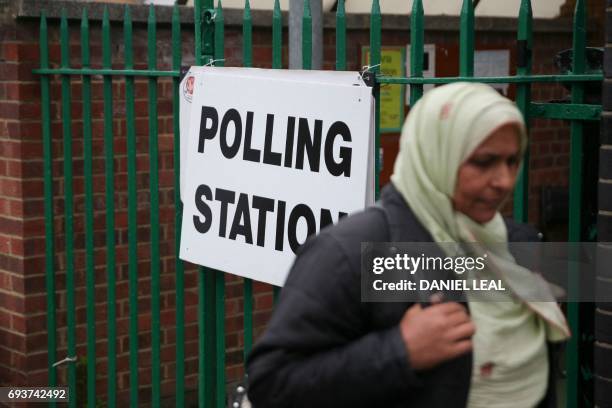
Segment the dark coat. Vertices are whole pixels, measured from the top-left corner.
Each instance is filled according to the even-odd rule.
[[[308,240],[299,251],[267,329],[255,346],[247,361],[248,394],[254,408],[299,407],[317,408],[332,407],[428,407],[462,407],[466,405],[471,377],[472,357],[470,353],[448,361],[428,371],[415,372],[411,367],[398,324],[411,303],[391,302],[369,303],[361,302],[360,252],[362,242],[433,242],[432,237],[418,221],[397,190],[391,184],[382,191],[381,203],[386,211],[372,207],[341,221],[335,226],[323,230],[316,238]],[[532,241],[538,239],[535,230],[508,221],[509,241]],[[550,380],[548,394],[542,406],[554,407],[554,388]]]

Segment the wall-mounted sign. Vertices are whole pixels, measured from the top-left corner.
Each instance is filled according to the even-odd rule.
[[[436,48],[435,44],[424,44],[423,67],[423,78],[431,78],[435,77],[436,71]],[[407,76],[411,75],[410,65],[411,61],[410,56],[410,45],[407,45],[406,50],[406,60],[405,58]],[[408,105],[410,104],[410,86],[406,86],[406,91],[405,104]],[[425,84],[423,87],[423,91],[426,92],[429,90],[434,88],[434,84]]]
[[[403,104],[404,96],[404,86],[395,84],[381,84],[380,89],[380,132],[400,132],[404,118],[404,108]],[[401,77],[405,76],[404,63],[405,58],[404,55],[405,51],[404,47],[382,47],[381,52],[381,62],[380,71],[382,75],[389,77]],[[370,65],[370,52],[368,46],[362,48],[362,66]]]
[[[201,67],[191,69],[181,83],[183,94],[181,102],[181,196],[184,204],[182,226],[180,258],[201,265],[282,286],[299,246],[312,234],[343,216],[364,208],[373,198],[372,129],[373,101],[371,89],[364,84],[358,72],[321,72]]]
[[[508,76],[510,71],[510,51],[506,49],[501,50],[476,50],[474,56],[474,75],[481,77],[489,77]],[[490,85],[502,93],[503,95],[508,96],[509,83],[494,83]]]

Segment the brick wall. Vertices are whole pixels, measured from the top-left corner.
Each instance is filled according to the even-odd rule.
[[[33,19],[15,20],[6,16],[0,28],[0,385],[42,385],[47,383],[47,352],[43,172],[43,160],[39,77],[30,72],[39,65],[38,21]],[[172,82],[168,78],[158,80],[158,95],[160,231],[161,307],[161,338],[162,396],[172,395],[174,391],[175,367],[175,294]],[[124,80],[113,80],[113,136],[115,177],[116,305],[116,335],[118,401],[127,401],[129,382],[127,204],[127,153]],[[145,403],[150,397],[151,367],[151,321],[150,236],[148,136],[149,127],[147,78],[135,80],[135,99],[138,185],[139,368],[140,400]],[[107,387],[107,313],[105,200],[102,79],[95,76],[92,81],[92,105],[95,275],[97,395],[105,395]],[[75,281],[77,357],[86,357],[85,243],[82,108],[82,82],[78,76],[71,80],[73,157]],[[51,99],[55,249],[56,303],[58,360],[67,356],[64,192],[61,83],[55,76],[51,84]],[[228,381],[236,381],[242,377],[243,315],[242,278],[226,275],[226,356]],[[197,377],[197,274],[194,265],[187,265],[185,273],[185,381],[187,389],[195,389]],[[272,294],[270,285],[254,283],[254,325],[257,336],[261,331],[272,309]],[[158,69],[171,69],[170,28],[162,24],[158,29]],[[136,24],[134,34],[135,69],[146,69],[146,26]],[[50,18],[48,39],[51,67],[58,67],[60,55],[58,19]],[[79,21],[70,21],[70,66],[80,66]],[[100,23],[92,18],[91,53],[93,67],[101,67]],[[123,61],[122,32],[120,26],[112,26],[113,68],[120,68]],[[192,26],[184,26],[183,56],[187,64],[194,63]],[[241,45],[231,46],[235,32],[228,34],[228,54],[237,53]],[[59,370],[59,384],[66,384],[66,366]],[[262,59],[260,47],[255,47],[254,58]]]
[[[38,21],[33,10],[0,9],[0,384],[41,385],[46,383],[47,350],[42,160],[39,77],[30,72],[38,65]],[[171,396],[174,390],[175,366],[175,297],[174,244],[172,83],[166,79],[158,83],[159,169],[160,182],[161,332],[162,395]],[[116,247],[117,295],[117,371],[119,399],[126,399],[129,385],[128,352],[127,185],[126,152],[125,91],[123,80],[113,82]],[[147,79],[136,79],[136,117],[138,184],[139,357],[142,402],[150,397],[150,277]],[[97,383],[98,395],[104,395],[107,381],[105,203],[101,78],[94,77],[92,93],[94,162],[94,226],[96,291]],[[567,186],[569,125],[563,121],[533,120],[531,133],[530,220],[536,224],[539,219],[539,193],[543,185]],[[71,82],[74,183],[75,261],[77,340],[77,354],[85,357],[85,328],[84,199],[81,82],[76,76]],[[55,245],[58,359],[66,356],[66,313],[62,127],[59,79],[55,77],[51,83],[55,228]],[[242,377],[243,315],[242,278],[226,275],[226,357],[228,382],[236,381]],[[534,22],[534,73],[554,73],[553,58],[557,51],[571,47],[571,24],[567,19],[553,22],[539,21]],[[190,390],[197,386],[197,276],[195,267],[188,265],[185,272],[185,349],[186,385]],[[458,20],[454,18],[427,19],[426,43],[436,43],[448,58],[441,66],[447,76],[457,73]],[[514,48],[516,22],[508,19],[478,19],[477,48]],[[270,13],[254,13],[253,58],[256,67],[271,67]],[[366,17],[355,16],[348,20],[348,70],[361,69],[360,49],[369,43]],[[238,66],[242,63],[240,14],[227,11],[226,16],[226,66]],[[383,16],[383,45],[405,45],[409,38],[408,17]],[[269,285],[255,283],[255,337],[261,333],[271,313],[272,295]],[[158,69],[169,69],[171,62],[170,29],[166,12],[158,7]],[[146,8],[135,7],[134,43],[137,68],[146,68]],[[192,10],[183,10],[182,54],[184,65],[193,64]],[[98,68],[101,62],[100,9],[92,6],[91,65]],[[59,33],[57,15],[51,10],[49,24],[50,59],[54,67],[59,62]],[[334,65],[333,16],[326,15],[324,67],[330,70]],[[562,99],[567,91],[555,84],[533,86],[534,100]],[[113,67],[122,68],[123,52],[121,24],[112,27]],[[71,66],[80,67],[80,53],[78,20],[71,21]],[[398,135],[383,135],[383,145],[387,146],[384,172],[389,172]],[[123,8],[113,5],[111,16],[122,16]],[[82,12],[73,5],[68,13],[75,18]],[[60,372],[60,382],[65,383],[64,367]],[[287,45],[287,30],[285,25],[283,43]],[[284,48],[283,59],[287,67],[287,52]]]
[[[44,310],[44,296],[39,295],[40,291],[35,275],[44,271],[43,253],[45,243],[40,238],[43,231],[42,215],[43,205],[40,192],[42,187],[42,168],[40,160],[31,160],[42,155],[39,125],[40,107],[37,101],[39,93],[37,80],[29,73],[34,63],[20,62],[24,59],[32,61],[36,56],[16,41],[7,41],[11,36],[16,37],[17,28],[4,14],[0,20],[1,38],[0,57],[0,263],[0,370],[3,382],[10,382],[14,384],[26,384],[36,357],[27,351],[35,349],[40,353],[42,345],[36,335],[29,337],[28,333],[39,333],[45,329],[44,316],[42,322],[38,317]]]

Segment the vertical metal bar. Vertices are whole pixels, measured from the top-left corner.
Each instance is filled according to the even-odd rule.
[[[206,273],[205,268],[201,267],[198,270],[198,365],[198,406],[201,408],[205,407],[208,408],[212,406],[207,400],[207,388],[210,381],[207,378],[207,362],[208,358],[206,344],[207,346],[206,335],[206,320],[205,316],[206,310]],[[202,0],[194,0],[195,59],[196,65],[203,65],[202,44]]]
[[[182,213],[183,209],[180,197],[180,147],[179,96],[180,78],[174,77],[173,82],[173,119],[174,149],[173,153],[174,163],[174,192],[175,214],[175,267],[176,289],[176,399],[176,406],[181,407],[185,406],[184,397],[184,382],[185,368],[184,361],[185,357],[184,346],[185,339],[184,330],[184,263],[179,259]],[[172,65],[174,70],[180,70],[181,64],[181,41],[180,18],[178,6],[176,4],[173,9],[172,20]]]
[[[519,58],[517,69],[517,75],[527,75],[531,74],[532,62],[532,57],[531,53],[533,36],[532,33],[532,9],[530,0],[522,0],[519,12],[517,42],[519,48],[517,51]],[[527,222],[528,216],[529,167],[530,150],[528,145],[525,152],[524,158],[514,192],[513,211],[515,219],[520,222]],[[523,84],[517,84],[516,101],[517,105],[524,117],[527,128],[529,130],[529,108],[531,101],[531,83],[525,83]]]
[[[217,398],[217,372],[218,356],[221,352],[216,347],[219,334],[216,330],[217,325],[216,322],[218,318],[217,313],[216,293],[217,271],[202,267],[200,269],[201,294],[203,302],[203,312],[201,316],[203,328],[202,331],[204,335],[203,339],[204,345],[203,363],[204,367],[204,385],[205,385],[203,406],[207,408],[215,407]]]
[[[570,242],[581,242],[581,208],[582,192],[583,122],[578,120],[572,120],[571,124],[570,149],[570,168],[569,183],[570,187],[569,204],[569,229],[568,234]],[[569,341],[566,356],[567,382],[567,396],[566,403],[568,407],[577,407],[582,405],[581,393],[580,366],[581,355],[579,342],[581,337],[580,318],[580,304],[576,302],[568,302],[567,309],[568,320],[572,336]],[[586,5],[584,0],[576,0],[573,27],[573,74],[581,74],[585,73],[586,33]],[[570,267],[569,286],[569,298],[577,299],[580,291],[578,274],[579,270],[575,267]],[[572,84],[571,102],[575,104],[583,103],[584,93],[584,85],[579,83]]]
[[[282,15],[279,0],[275,0],[274,4],[272,25],[273,53],[272,68],[277,69],[282,69]],[[273,301],[276,305],[281,288],[273,285]]]
[[[44,73],[41,77],[41,117],[44,163],[44,205],[45,227],[45,278],[47,315],[46,319],[47,325],[48,368],[49,386],[57,386],[56,380],[57,376],[56,369],[53,365],[57,360],[56,355],[56,321],[54,251],[54,231],[53,198],[52,142],[51,137],[50,102],[50,76]],[[49,68],[48,35],[48,27],[45,12],[43,11],[40,18],[40,35],[39,39],[40,53],[40,65],[41,69]]]
[[[252,280],[244,277],[243,282],[243,295],[244,303],[243,307],[244,327],[243,338],[244,344],[243,349],[244,361],[251,351],[253,339],[253,297]],[[243,18],[243,59],[245,67],[252,67],[252,21],[249,0],[245,0],[245,4]]]
[[[203,15],[202,36],[202,55],[204,64],[208,63],[213,59],[214,55],[214,0],[204,0],[204,6],[205,10]]]
[[[216,343],[216,408],[225,408],[225,324],[224,301],[225,303],[224,282],[224,272],[220,271],[215,271],[216,275],[215,295],[216,303],[216,319],[215,319]]]
[[[91,101],[91,77],[87,75],[82,75],[82,91],[84,155],[85,210],[85,243],[86,255],[85,259],[86,269],[86,282],[87,304],[86,308],[87,322],[87,407],[94,408],[96,404],[96,348],[95,311],[95,282],[93,228],[93,196],[92,163],[93,159],[92,146]],[[90,68],[90,61],[89,22],[86,8],[83,8],[81,24],[81,41],[82,63],[83,68]]]
[[[282,69],[282,15],[279,0],[275,0],[274,4],[272,24],[272,34],[273,44],[272,48],[273,52],[272,61],[272,67],[275,69]],[[280,287],[273,286],[273,302],[276,304],[280,291]]]
[[[204,268],[200,267],[198,270],[198,349],[198,406],[201,408],[209,408],[213,405],[207,402],[207,395],[211,395],[207,391],[209,387],[210,379],[207,375],[208,372],[206,364],[210,359],[207,353],[206,345],[207,345],[206,337],[207,332],[205,327],[206,323],[205,315],[206,311],[205,302],[206,304],[206,272]]]
[[[103,81],[104,131],[105,173],[106,197],[106,212],[107,288],[108,332],[108,407],[114,407],[116,403],[116,299],[115,288],[116,284],[115,263],[114,186],[114,158],[113,135],[113,111],[112,88],[112,76],[104,74]],[[108,9],[105,5],[103,14],[102,31],[102,67],[108,69],[112,68],[111,57],[111,48],[110,25]]]
[[[66,262],[66,296],[67,318],[67,346],[68,356],[76,356],[75,326],[74,269],[73,224],[73,185],[72,160],[71,103],[70,76],[62,73],[61,80],[63,135],[64,161],[64,176],[65,240]],[[69,31],[66,10],[62,9],[60,28],[61,68],[69,68]],[[69,403],[70,408],[76,407],[76,366],[72,362],[68,367],[68,385],[73,396]]]
[[[159,193],[158,170],[158,143],[157,102],[157,78],[152,76],[148,80],[149,145],[150,201],[151,255],[151,319],[152,369],[151,373],[152,389],[152,406],[156,408],[160,407],[160,387],[161,383],[160,370],[160,290],[159,241]],[[152,3],[149,8],[148,22],[148,69],[153,71],[157,69],[156,56],[156,25],[155,8]]]
[[[252,67],[252,21],[250,5],[249,0],[245,0],[245,3],[243,15],[243,45],[242,49],[243,53],[243,67]]]
[[[217,388],[215,381],[217,358],[212,358],[219,352],[215,350],[216,344],[216,322],[217,316],[215,311],[216,307],[216,282],[217,272],[200,266],[198,270],[198,292],[199,296],[198,311],[198,350],[198,406],[209,408],[214,406],[216,399],[215,395]],[[213,7],[213,0],[195,0],[194,4],[195,36],[195,54],[196,65],[207,63],[214,57],[214,26],[211,31],[212,20],[209,12]],[[205,15],[202,6],[207,10]]]
[[[424,12],[422,2],[422,0],[415,0],[413,4],[410,28],[411,26],[410,45],[410,77],[423,77],[424,40]],[[423,94],[423,84],[414,84],[410,86],[410,106],[412,106],[420,99]]]
[[[273,45],[273,56],[272,67],[276,69],[282,68],[282,16],[280,7],[279,0],[275,0],[274,4],[273,15],[272,29]]]
[[[243,293],[244,301],[243,313],[244,315],[244,343],[243,352],[245,361],[252,348],[253,340],[253,293],[252,280],[248,278],[244,278],[244,295]]]
[[[214,59],[218,61],[214,64],[217,66],[224,66],[224,18],[222,5],[221,0],[218,0],[218,4],[216,9],[216,13],[214,23]]]
[[[218,276],[222,277],[222,273],[203,267],[199,267],[199,297],[198,314],[200,349],[199,358],[199,405],[209,408],[214,407],[219,396],[216,396],[219,386],[218,369],[219,355],[223,356],[224,350],[217,350],[217,338],[225,334],[216,332],[218,316],[217,303],[217,285]],[[210,12],[214,5],[212,0],[200,0],[196,0],[196,17],[200,16],[200,28],[196,27],[197,32],[201,33],[200,38],[201,42],[199,58],[200,64],[207,63],[214,58],[214,26],[211,30],[212,22]],[[206,11],[202,12],[202,4]],[[223,306],[220,311],[223,313]]]
[[[217,408],[225,408],[225,357],[225,319],[224,304],[225,300],[224,273],[221,271],[215,271],[216,277],[215,297],[216,301],[215,309],[216,313],[215,324],[216,342],[215,346],[217,362],[216,363],[217,370],[216,375],[216,393],[217,399],[216,404]],[[220,61],[215,65],[224,66],[224,19],[220,1],[215,20],[214,59]],[[251,55],[251,31],[249,26],[249,39],[248,48]],[[249,21],[248,25],[251,26],[251,18],[249,9]],[[247,319],[247,314],[245,308],[245,322]],[[245,16],[247,12],[245,9]]]
[[[336,70],[339,71],[346,70],[346,25],[345,4],[345,0],[339,0],[337,4],[336,17]]]
[[[302,22],[302,68],[309,71],[312,67],[312,21],[310,4],[310,0],[304,0],[304,8]]]
[[[195,62],[198,66],[203,64],[202,55],[202,6],[201,4],[202,0],[194,0],[194,24],[195,58]]]
[[[469,77],[473,76],[474,64],[474,10],[472,0],[463,0],[463,3],[460,16],[460,76],[465,76]]]
[[[138,361],[138,293],[137,226],[137,181],[136,158],[137,151],[135,129],[134,86],[134,76],[125,76],[127,151],[128,193],[128,269],[129,291],[129,345],[130,353],[129,357],[130,373],[130,406],[138,406],[138,388],[139,384]],[[124,16],[124,31],[125,69],[133,69],[133,47],[132,36],[133,30],[130,7],[126,5]],[[177,370],[177,383],[179,378]]]
[[[370,22],[370,61],[371,71],[376,75],[380,74],[381,54],[381,31],[382,21],[379,0],[373,0],[372,4]],[[375,147],[374,151],[375,159],[375,196],[377,200],[380,193],[380,154],[381,150],[380,145],[380,103],[379,92],[375,91]]]

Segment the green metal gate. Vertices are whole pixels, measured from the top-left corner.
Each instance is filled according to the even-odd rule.
[[[91,79],[95,74],[103,77],[104,140],[106,200],[106,250],[108,339],[114,339],[116,330],[114,173],[113,156],[113,78],[125,80],[127,145],[129,321],[130,406],[139,406],[138,349],[138,328],[136,186],[136,148],[134,102],[134,79],[140,77],[148,78],[150,224],[152,333],[151,344],[151,400],[153,406],[160,406],[161,396],[160,360],[160,285],[157,96],[156,86],[159,77],[171,77],[173,82],[174,148],[174,185],[179,186],[179,144],[178,107],[181,49],[179,9],[175,6],[172,19],[172,70],[158,70],[156,59],[156,10],[151,6],[148,18],[148,69],[134,69],[130,7],[126,6],[123,21],[124,69],[112,68],[109,12],[105,9],[102,24],[102,68],[91,68],[89,48],[90,30],[86,10],[81,18],[80,35],[82,47],[81,67],[70,67],[68,19],[64,13],[61,19],[61,65],[50,69],[47,21],[43,13],[40,20],[40,68],[35,70],[41,79],[44,164],[46,246],[46,271],[49,385],[58,385],[56,362],[62,357],[57,355],[56,330],[54,226],[50,80],[58,74],[61,81],[61,111],[64,124],[71,124],[71,78],[82,78],[82,97],[84,146],[87,355],[86,397],[87,405],[93,408],[100,399],[110,407],[117,405],[116,350],[114,341],[108,341],[108,391],[106,397],[96,393],[96,363],[95,286],[93,226],[94,215],[92,165]],[[474,8],[471,0],[464,0],[460,18],[460,77],[423,78],[424,20],[422,0],[414,0],[410,20],[411,76],[404,79],[380,76],[382,19],[378,0],[373,0],[370,21],[371,70],[377,77],[377,84],[410,85],[410,104],[415,103],[423,93],[423,85],[465,81],[517,84],[516,102],[527,120],[537,117],[571,120],[569,241],[581,241],[581,177],[584,121],[599,121],[602,106],[583,104],[585,83],[604,80],[601,72],[587,72],[585,60],[586,38],[586,6],[584,0],[577,0],[573,26],[573,67],[570,75],[531,75],[532,16],[530,0],[522,0],[518,18],[518,63],[516,76],[474,78]],[[221,408],[226,404],[224,313],[224,272],[200,268],[198,274],[198,315],[199,359],[198,398],[200,406]],[[75,321],[73,166],[71,126],[63,125],[64,208],[66,247],[66,288],[68,368],[68,385],[73,396],[77,388]],[[212,0],[195,0],[195,65],[212,64],[222,67],[224,59],[224,21],[221,1],[214,7]],[[184,293],[183,264],[177,259],[175,266],[176,280],[176,406],[185,406]],[[571,104],[532,103],[530,87],[536,82],[572,83]],[[567,361],[567,406],[582,406],[578,392],[580,369],[579,336],[574,335],[568,346]],[[343,0],[339,0],[336,15],[336,70],[346,70],[346,18]],[[244,355],[249,353],[253,343],[253,282],[244,279]],[[272,21],[272,68],[282,68],[282,19],[279,2],[275,0]],[[311,69],[312,23],[309,1],[304,1],[302,48],[303,69]],[[514,217],[520,221],[527,221],[528,169],[523,169],[515,193]],[[252,66],[252,22],[249,4],[246,0],[243,19],[243,66]],[[580,334],[579,305],[571,302],[568,306],[568,316],[572,332]],[[178,251],[180,237],[181,204],[175,188],[175,242]],[[380,103],[376,101],[376,152],[380,147]],[[379,189],[380,156],[376,155],[376,194]],[[76,407],[76,398],[71,398],[70,407]]]

